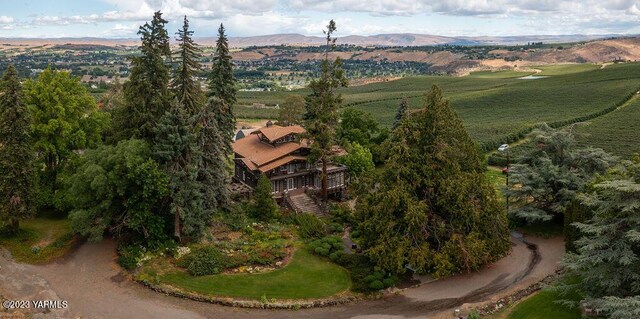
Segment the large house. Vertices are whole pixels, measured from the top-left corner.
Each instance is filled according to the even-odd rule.
[[[235,155],[235,172],[234,179],[255,188],[260,174],[265,174],[272,183],[274,197],[281,198],[288,193],[294,193],[321,189],[321,176],[322,168],[320,164],[309,163],[308,158],[310,151],[308,140],[302,138],[301,134],[306,133],[305,129],[298,125],[286,126],[279,126],[268,123],[265,127],[255,130],[248,135],[237,140],[232,144]],[[346,167],[339,164],[331,163],[328,168],[327,173],[328,189],[330,194],[340,196],[345,189]]]

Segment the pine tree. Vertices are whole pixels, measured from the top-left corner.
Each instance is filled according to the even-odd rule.
[[[273,198],[271,181],[263,174],[261,174],[258,180],[253,196],[253,202],[249,209],[253,217],[262,220],[270,220],[277,217],[279,210],[277,204]]]
[[[219,208],[228,204],[229,200],[227,185],[229,181],[229,176],[227,164],[231,147],[230,144],[230,139],[226,137],[218,127],[218,117],[219,113],[216,112],[223,103],[225,102],[213,96],[201,110],[197,117],[198,133],[198,146],[201,152],[198,173],[198,180],[202,189],[202,194],[204,201],[204,207],[208,214],[213,214]]]
[[[405,98],[403,98],[399,105],[397,110],[392,128],[394,130],[398,127],[400,123],[405,116],[408,108],[408,100]]]
[[[446,276],[461,271],[469,272],[504,255],[510,249],[509,232],[505,209],[498,201],[495,191],[484,175],[485,169],[476,146],[465,130],[460,119],[443,97],[440,89],[435,85],[425,98],[424,108],[402,122],[392,135],[390,144],[392,148],[381,177],[376,180],[369,180],[358,200],[356,212],[363,245],[368,255],[378,266],[390,271],[403,272],[407,264],[419,272],[429,272],[438,277]]]
[[[216,47],[213,59],[212,71],[210,75],[209,90],[209,97],[216,97],[225,103],[210,103],[210,107],[217,107],[214,111],[217,115],[218,126],[225,138],[231,139],[235,130],[235,119],[232,109],[237,100],[236,96],[237,90],[235,86],[236,82],[233,73],[233,65],[231,60],[231,56],[229,52],[228,41],[225,32],[224,26],[221,24],[218,30],[218,39],[216,43]]]
[[[0,83],[0,199],[0,219],[8,219],[13,229],[18,230],[20,220],[30,217],[34,211],[33,204],[33,189],[35,177],[34,166],[34,153],[31,147],[30,125],[31,125],[29,113],[26,106],[22,101],[22,91],[17,72],[13,65],[9,66]]]
[[[171,84],[171,88],[174,95],[187,111],[191,115],[195,115],[202,107],[204,100],[204,96],[199,84],[193,79],[197,72],[201,71],[201,66],[199,60],[201,51],[192,39],[193,31],[189,30],[189,21],[185,15],[182,29],[177,32],[178,50],[173,54],[177,55],[176,62],[177,64]]]
[[[307,97],[306,110],[304,117],[308,134],[312,141],[311,145],[313,158],[320,160],[322,164],[322,172],[321,176],[322,182],[322,197],[326,201],[328,197],[327,172],[327,165],[331,154],[331,150],[335,143],[337,126],[339,117],[338,110],[342,103],[342,99],[341,95],[335,92],[338,88],[347,86],[347,80],[342,69],[342,62],[338,57],[332,62],[329,61],[329,52],[335,48],[335,43],[336,39],[331,36],[336,30],[336,24],[332,19],[324,32],[326,35],[326,44],[324,54],[324,58],[321,65],[321,75],[319,79],[315,79],[310,82],[309,87],[312,93]]]
[[[198,164],[201,156],[197,142],[197,136],[193,129],[193,120],[179,102],[175,101],[155,129],[154,155],[167,174],[169,191],[168,197],[170,213],[174,216],[174,237],[180,241],[185,237],[195,241],[202,236],[208,220],[203,207],[203,200],[200,192],[201,188],[197,180],[198,174]]]
[[[170,107],[170,93],[168,89],[169,79],[169,68],[167,64],[171,55],[169,44],[169,37],[164,25],[169,21],[162,18],[162,13],[158,10],[154,15],[152,21],[140,27],[138,33],[141,37],[141,48],[142,56],[132,58],[130,80],[124,85],[124,93],[127,102],[123,109],[113,113],[115,130],[117,134],[114,140],[128,139],[132,137],[144,139],[149,142],[154,141],[154,128]]]

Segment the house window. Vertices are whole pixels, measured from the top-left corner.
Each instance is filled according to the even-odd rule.
[[[288,178],[287,181],[287,189],[289,190],[293,190],[295,188],[294,183],[294,179],[292,178]]]

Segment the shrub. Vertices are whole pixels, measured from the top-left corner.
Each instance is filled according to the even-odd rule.
[[[394,286],[398,283],[399,279],[395,276],[389,274],[385,274],[382,270],[376,269],[371,261],[367,256],[358,254],[343,254],[334,261],[349,270],[350,276],[353,284],[352,286],[352,290],[358,292],[370,292]]]
[[[352,224],[353,222],[353,213],[349,206],[345,205],[332,205],[330,209],[330,215],[332,216],[332,220],[338,223],[343,224]]]
[[[384,288],[384,286],[383,282],[379,280],[375,280],[369,284],[369,288],[372,290],[380,290]]]
[[[343,228],[340,224],[336,223],[333,223],[329,225],[329,229],[331,233],[341,233],[343,232]]]
[[[298,229],[300,237],[305,239],[309,239],[320,238],[326,235],[325,224],[314,215],[309,213],[296,214],[294,218],[295,223],[299,226]]]
[[[130,270],[137,268],[138,260],[143,256],[144,250],[138,245],[127,245],[121,246],[118,250],[119,257],[118,258],[118,264],[124,268]]]
[[[192,252],[186,255],[177,261],[177,265],[187,269],[190,274],[194,276],[203,276],[221,273],[229,264],[228,257],[221,252],[215,247],[211,246],[203,246],[198,248],[192,249]]]
[[[343,251],[344,247],[340,237],[336,236],[330,236],[318,239],[310,243],[309,246],[314,253],[321,256],[328,257],[334,253]],[[337,259],[337,256],[333,257]]]

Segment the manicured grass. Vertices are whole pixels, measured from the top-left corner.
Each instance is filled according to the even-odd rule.
[[[13,234],[6,232],[0,233],[0,245],[9,250],[16,261],[24,263],[37,264],[47,263],[62,256],[69,251],[72,245],[72,235],[70,223],[68,219],[35,218],[28,220],[22,221],[18,233]],[[33,251],[34,246],[40,247],[38,252]]]
[[[562,298],[556,293],[548,290],[544,290],[516,305],[506,318],[511,319],[578,319],[582,318],[580,312],[577,308],[569,308],[554,302]]]
[[[350,286],[349,274],[345,269],[329,261],[318,257],[312,254],[305,249],[298,249],[294,254],[291,261],[286,267],[271,272],[259,274],[225,274],[199,277],[195,277],[183,272],[176,272],[167,274],[160,277],[160,282],[167,283],[173,286],[200,293],[219,296],[253,299],[260,299],[264,296],[269,299],[304,299],[328,297],[348,290]]]

